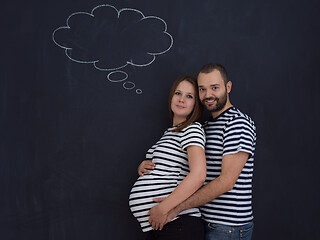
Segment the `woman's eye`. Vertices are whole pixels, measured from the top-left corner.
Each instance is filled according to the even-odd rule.
[[[180,92],[176,92],[175,95],[180,95],[181,93]]]
[[[192,99],[194,97],[191,95],[187,95],[187,99],[188,98]]]

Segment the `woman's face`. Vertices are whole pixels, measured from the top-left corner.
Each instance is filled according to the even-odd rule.
[[[195,90],[192,84],[185,80],[181,82],[180,82],[176,89],[172,98],[171,105],[171,109],[174,115],[173,114],[174,121],[177,125],[178,124],[186,120],[193,110],[195,103]]]

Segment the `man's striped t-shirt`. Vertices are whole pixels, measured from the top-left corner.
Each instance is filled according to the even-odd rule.
[[[152,230],[152,228],[148,221],[149,220],[148,211],[156,204],[153,200],[153,198],[160,197],[167,197],[180,183],[188,174],[190,172],[187,153],[187,147],[192,146],[199,146],[204,149],[205,147],[205,137],[201,124],[196,122],[189,125],[189,126],[178,132],[172,132],[173,128],[169,128],[164,134],[158,142],[149,149],[146,155],[146,159],[155,163],[155,169],[149,173],[145,173],[144,176],[140,176],[135,183],[131,191],[129,198],[129,205],[132,212],[139,222],[143,232],[146,232]],[[199,217],[201,216],[198,208],[192,208],[180,213],[180,215],[189,214],[187,215]]]
[[[254,161],[254,155],[256,140],[256,131],[254,123],[248,116],[244,114],[234,107],[231,107],[214,119],[207,121],[204,127],[206,136],[206,149],[207,171],[207,176],[205,185],[220,176],[221,170],[222,157],[229,154],[234,154],[240,152],[245,152],[249,153],[249,157],[241,173],[232,190],[225,193],[200,208],[203,219],[207,222],[232,226],[237,226],[246,224],[253,220],[252,207],[252,181]]]

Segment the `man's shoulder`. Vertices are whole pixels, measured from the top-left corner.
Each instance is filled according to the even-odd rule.
[[[231,107],[228,109],[216,118],[214,118],[210,117],[205,123],[204,125],[209,125],[216,122],[227,122],[225,123],[239,119],[244,119],[248,121],[249,122],[253,122],[253,121],[249,116],[238,109],[239,108],[233,107]]]
[[[232,118],[226,123],[225,128],[226,131],[232,131],[238,129],[238,130],[240,129],[251,132],[254,136],[255,135],[256,129],[253,119],[246,114],[240,111],[239,109],[235,108],[234,109],[234,114]]]
[[[240,111],[239,109],[235,108],[234,109],[233,117],[229,120],[231,121],[235,121],[240,120],[240,119],[245,121],[249,123],[250,124],[254,125],[254,122],[252,118],[247,115],[247,114]]]
[[[242,125],[246,125],[253,129],[255,129],[255,124],[252,118],[235,107],[231,107],[216,119],[211,118],[207,121],[206,121],[204,125],[205,129],[207,129],[213,127],[219,127],[220,129],[224,129],[228,127],[229,126],[238,125],[238,124]]]

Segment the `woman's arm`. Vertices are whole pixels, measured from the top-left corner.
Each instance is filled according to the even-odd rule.
[[[163,201],[159,204],[153,207],[149,212],[150,215],[149,222],[153,227],[153,229],[158,229],[160,226],[160,230],[161,230],[166,220],[166,216],[169,211],[185,200],[193,194],[197,190],[202,186],[205,180],[206,176],[206,163],[205,152],[201,147],[197,146],[188,146],[187,150],[189,165],[190,172],[169,196]]]

